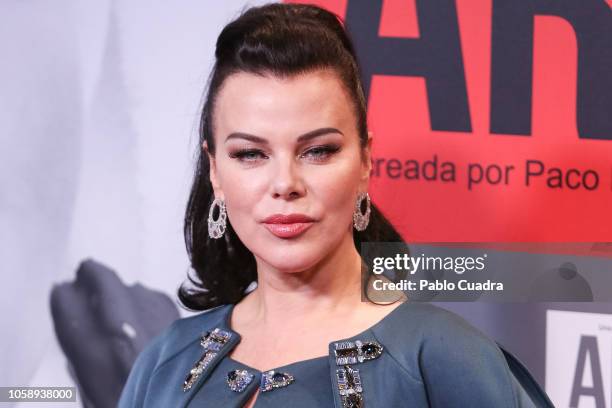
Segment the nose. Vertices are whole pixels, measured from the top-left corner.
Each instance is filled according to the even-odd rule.
[[[271,188],[273,198],[294,199],[303,196],[306,191],[299,166],[290,156],[285,158],[279,158],[276,165],[273,169]]]

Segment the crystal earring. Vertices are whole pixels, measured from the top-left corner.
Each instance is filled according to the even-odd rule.
[[[357,231],[363,231],[367,228],[371,211],[371,207],[369,194],[366,192],[361,192],[358,196],[356,201],[355,210],[353,214],[353,222],[354,226]],[[366,199],[366,209],[365,213],[362,213],[361,207],[364,199]]]
[[[224,200],[217,198],[215,198],[211,205],[209,212],[208,221],[208,229],[209,237],[215,239],[222,237],[226,229],[226,224],[227,216],[225,204]],[[219,208],[219,215],[217,220],[214,220],[213,217],[214,210],[217,205]]]

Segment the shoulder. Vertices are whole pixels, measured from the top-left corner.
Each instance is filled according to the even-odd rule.
[[[223,305],[192,316],[176,320],[160,334],[153,338],[136,358],[122,392],[118,407],[133,407],[142,406],[147,390],[150,379],[158,367],[179,354],[193,343],[198,341],[202,332],[224,324],[226,314],[230,305]]]
[[[400,348],[404,350],[406,345],[423,347],[426,343],[447,343],[455,348],[460,347],[471,347],[472,343],[488,344],[497,349],[495,342],[469,323],[462,317],[448,310],[430,303],[412,302],[405,302],[395,310],[379,325],[374,328],[375,335],[389,345],[389,348]],[[499,356],[503,357],[500,350],[494,350]]]
[[[450,406],[458,405],[511,407],[516,406],[516,397],[512,381],[512,376],[503,353],[494,341],[456,314],[433,304],[410,302],[400,306],[385,322],[374,330],[374,334],[400,366],[412,376],[423,382],[433,406]]]
[[[202,333],[215,327],[226,324],[224,320],[230,305],[223,305],[188,317],[175,320],[171,325],[153,340],[150,345],[149,350],[145,349],[143,353],[147,351],[151,354],[157,354],[160,362],[170,358],[177,353],[199,339]]]

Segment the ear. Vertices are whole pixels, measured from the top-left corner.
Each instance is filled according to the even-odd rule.
[[[361,179],[366,181],[366,185],[370,175],[372,169],[371,152],[371,148],[373,137],[373,133],[370,131],[368,131],[368,139],[366,145],[364,149],[362,171],[362,175]],[[367,184],[365,187],[367,188]]]
[[[210,165],[209,169],[209,173],[210,179],[214,192],[214,196],[219,198],[223,198],[222,189],[221,189],[217,175],[216,161],[214,156],[210,152],[206,141],[204,141],[202,145],[202,150],[203,148],[204,153],[208,155],[209,165]]]

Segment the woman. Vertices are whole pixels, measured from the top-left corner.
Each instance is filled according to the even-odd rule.
[[[178,292],[181,300],[189,309],[209,311],[177,322],[155,339],[137,359],[119,402],[120,407],[168,407],[187,406],[242,407],[384,407],[501,407],[536,406],[514,377],[499,347],[456,315],[431,305],[403,302],[382,305],[361,301],[363,259],[359,251],[361,242],[402,241],[399,235],[370,201],[368,189],[372,135],[367,132],[366,109],[354,49],[338,18],[325,10],[307,5],[274,4],[250,9],[223,29],[217,41],[215,64],[201,118],[200,134],[202,147],[186,215],[185,234],[192,265],[198,276]],[[254,281],[258,287],[247,292]]]

